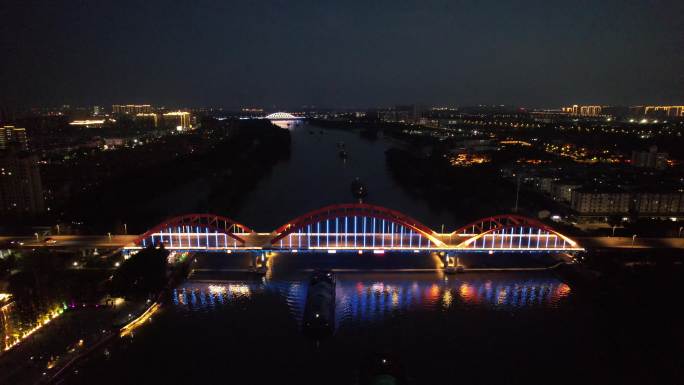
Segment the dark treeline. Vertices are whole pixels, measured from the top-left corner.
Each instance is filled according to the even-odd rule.
[[[431,144],[437,140],[427,135],[411,135],[403,131],[412,129],[404,123],[386,122],[376,119],[363,119],[343,120],[333,120],[313,119],[309,122],[313,125],[329,129],[350,130],[358,131],[360,136],[369,140],[377,140],[380,134],[384,136],[402,140],[409,144],[417,146]]]
[[[512,212],[515,204],[516,188],[515,184],[500,177],[500,166],[518,155],[513,151],[497,151],[488,153],[492,162],[465,167],[455,167],[450,164],[445,147],[441,144],[431,147],[429,155],[423,155],[414,151],[392,148],[386,151],[386,164],[394,179],[409,193],[424,200],[430,205],[436,208],[446,208],[452,212],[455,217],[465,221],[488,216]],[[521,189],[519,199],[519,213],[535,217],[538,211],[546,207],[547,202],[537,194]]]
[[[456,217],[470,219],[510,211],[514,204],[515,192],[515,187],[501,181],[496,172],[490,165],[477,166],[477,173],[473,168],[465,169],[451,167],[448,160],[435,151],[432,156],[420,156],[406,150],[391,148],[386,153],[387,167],[394,178],[411,194],[423,199],[435,207],[446,208],[453,212]]]
[[[159,249],[148,247],[135,254],[123,262],[123,263],[113,276],[110,287],[112,296],[129,298],[138,298],[158,293],[165,285],[167,281],[167,260],[169,252],[163,248]]]
[[[97,303],[107,291],[105,283],[108,274],[108,270],[86,270],[69,268],[71,263],[74,259],[74,255],[69,253],[59,253],[43,249],[18,253],[14,253],[1,261],[0,267],[3,271],[0,278],[8,282],[8,292],[12,294],[16,310],[12,314],[20,324],[31,325],[38,315],[44,314],[58,307],[75,303]]]
[[[289,157],[290,139],[288,131],[272,125],[266,121],[220,122],[213,121],[206,122],[202,129],[189,134],[168,136],[159,141],[136,148],[105,152],[94,158],[74,164],[68,182],[69,198],[61,208],[62,220],[83,223],[82,231],[105,232],[121,232],[125,222],[129,232],[141,231],[171,215],[190,212],[212,212],[227,214],[275,163]],[[195,186],[199,184],[209,187],[202,190]]]

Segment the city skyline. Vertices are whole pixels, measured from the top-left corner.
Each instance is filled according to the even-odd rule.
[[[280,383],[346,385],[470,383],[497,384],[684,384],[680,302],[684,262],[684,1],[680,0],[553,0],[295,1],[137,0],[101,1],[7,0],[0,4],[0,202],[0,384],[155,384]]]
[[[315,111],[336,111],[340,112],[386,110],[412,108],[422,111],[466,111],[479,108],[506,111],[534,112],[551,111],[580,116],[607,116],[614,115],[613,109],[623,109],[635,111],[642,115],[661,113],[665,115],[684,116],[684,104],[670,103],[657,104],[647,103],[629,105],[611,104],[576,104],[568,103],[551,106],[532,106],[513,104],[470,104],[454,105],[414,103],[402,103],[379,105],[371,105],[351,107],[346,106],[308,105],[289,106],[283,105],[241,105],[235,106],[183,104],[166,104],[147,101],[140,103],[115,103],[108,105],[89,103],[75,105],[66,103],[61,103],[46,105],[4,106],[8,114],[25,114],[59,112],[66,113],[87,112],[94,116],[99,116],[108,114],[145,115],[149,113],[162,113],[166,111],[198,111],[202,112],[221,111],[228,113],[248,113],[255,116],[272,112],[292,111],[296,112]],[[126,112],[126,108],[142,109],[133,113]],[[2,119],[2,108],[0,108],[0,122]],[[11,115],[5,119],[11,121]]]

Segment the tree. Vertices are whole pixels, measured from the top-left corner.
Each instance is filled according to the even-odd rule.
[[[166,283],[166,275],[167,259],[169,252],[162,248],[157,248],[149,247],[140,251],[124,262],[113,276],[111,289],[112,295],[126,297],[144,297],[151,293],[157,292],[163,288]]]

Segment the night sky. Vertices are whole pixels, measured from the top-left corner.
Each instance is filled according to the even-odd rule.
[[[82,105],[143,102],[172,106],[238,106],[291,107],[306,105],[337,107],[358,107],[416,103],[430,105],[511,104],[532,107],[551,107],[575,103],[623,104],[684,103],[684,1],[609,1],[355,1],[144,1],[70,0],[56,1],[2,0],[0,6],[0,80],[2,84],[0,103],[20,105]]]

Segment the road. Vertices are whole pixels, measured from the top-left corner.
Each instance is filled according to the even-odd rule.
[[[132,243],[138,236],[136,235],[112,235],[111,237],[107,235],[56,235],[48,237],[57,242],[54,243],[45,243],[45,236],[38,239],[34,236],[0,236],[0,249],[5,248],[15,248],[18,246],[10,246],[8,242],[17,241],[24,244],[18,248],[35,248],[39,247],[56,248],[119,248]]]
[[[118,248],[131,245],[139,235],[56,235],[50,237],[55,243],[46,243],[42,237],[37,240],[35,236],[0,236],[0,249],[19,248],[36,248],[41,247],[58,249],[101,248]],[[684,249],[684,238],[641,238],[637,236],[634,240],[632,237],[580,237],[574,238],[580,246],[588,250],[605,249]],[[21,246],[10,245],[10,241],[24,242]],[[258,234],[260,243],[268,237],[264,234]]]

